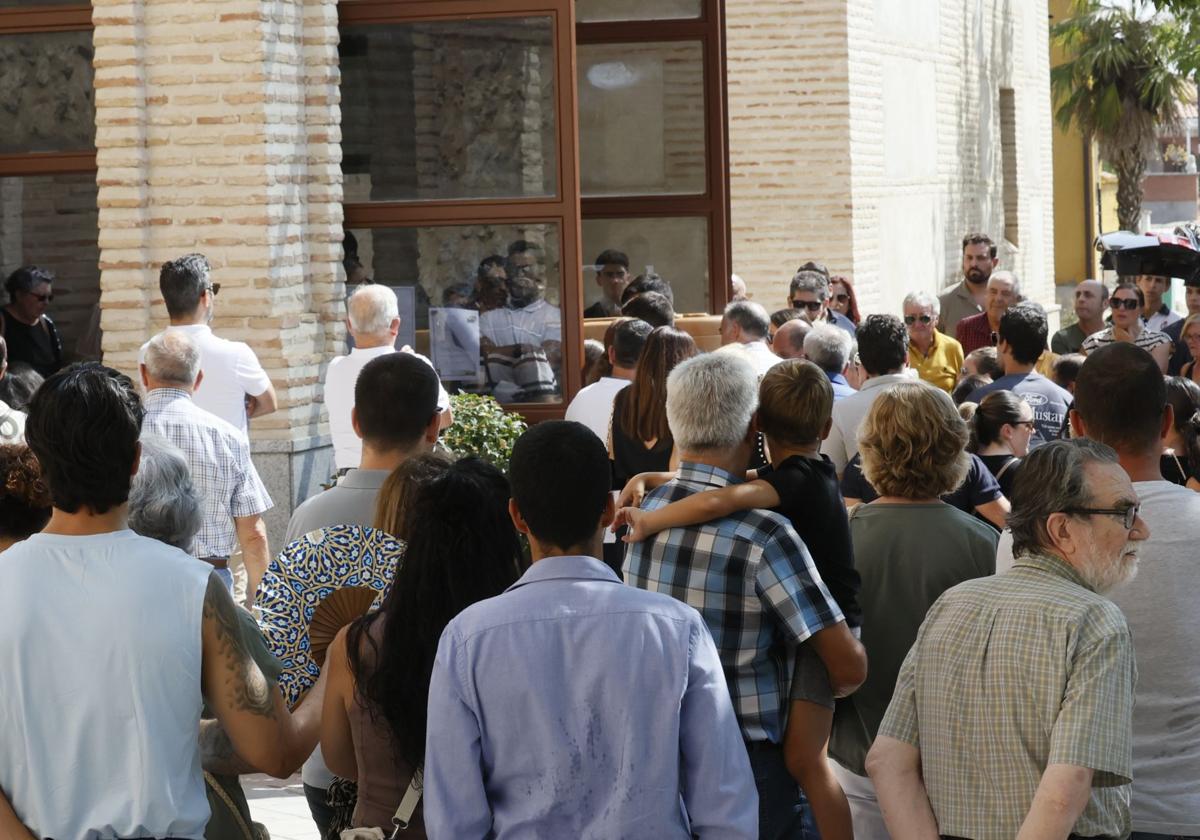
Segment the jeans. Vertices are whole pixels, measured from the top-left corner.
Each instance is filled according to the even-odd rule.
[[[320,837],[324,840],[328,832],[334,816],[333,811],[327,803],[327,791],[304,783],[303,789],[313,819],[320,833]]]
[[[787,769],[781,746],[757,742],[748,746],[748,754],[759,797],[759,840],[809,840],[816,837],[815,833],[806,834],[805,825],[813,825],[798,785]]]

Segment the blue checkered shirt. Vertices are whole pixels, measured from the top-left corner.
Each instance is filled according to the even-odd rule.
[[[159,388],[149,392],[144,399],[145,416],[142,430],[160,435],[182,450],[191,470],[193,481],[203,497],[203,523],[193,542],[192,554],[198,557],[229,557],[238,544],[233,518],[259,514],[271,508],[273,503],[251,460],[248,439],[239,429],[196,405],[187,391],[173,388]]]
[[[804,544],[784,516],[763,510],[748,510],[698,526],[670,529],[629,547],[624,561],[625,582],[643,589],[668,594],[697,609],[704,618],[718,648],[743,737],[748,741],[782,742],[785,709],[796,647],[815,633],[845,619],[823,583]],[[721,469],[687,461],[681,465],[676,479],[647,495],[641,506],[652,511],[699,492],[738,483],[742,480]]]

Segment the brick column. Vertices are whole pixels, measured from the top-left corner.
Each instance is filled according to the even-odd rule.
[[[96,0],[94,8],[102,327],[104,361],[133,375],[138,346],[168,321],[156,284],[161,262],[192,250],[206,254],[221,285],[213,328],[223,337],[249,342],[270,375],[279,396],[279,412],[251,423],[256,462],[277,502],[270,522],[274,546],[293,505],[328,473],[327,431],[318,395],[324,360],[340,346],[343,284],[340,272],[341,200],[336,4],[333,0]]]

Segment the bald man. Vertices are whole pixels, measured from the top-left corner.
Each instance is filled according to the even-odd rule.
[[[804,347],[805,338],[813,328],[812,324],[802,318],[798,318],[784,323],[778,328],[772,341],[772,348],[776,355],[783,359],[802,359],[806,358]]]
[[[1108,290],[1102,282],[1092,279],[1088,279],[1079,283],[1075,288],[1073,306],[1078,322],[1056,332],[1051,341],[1051,350],[1060,356],[1079,352],[1084,341],[1088,336],[1105,328],[1104,317],[1108,299]]]

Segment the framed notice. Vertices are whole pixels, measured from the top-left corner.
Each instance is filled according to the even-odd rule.
[[[429,308],[429,322],[431,359],[442,381],[478,382],[481,378],[479,313],[475,310],[454,308]]]

